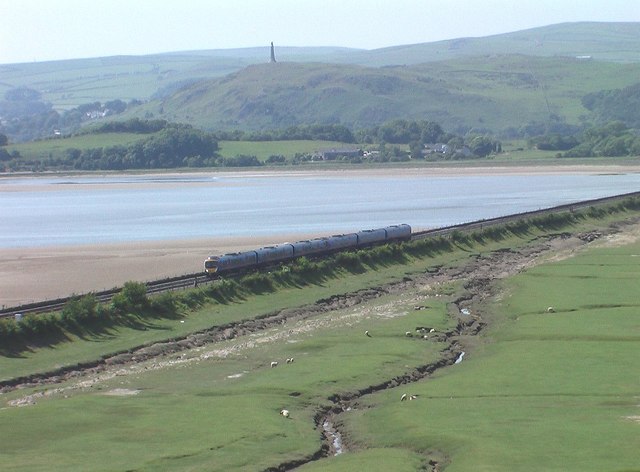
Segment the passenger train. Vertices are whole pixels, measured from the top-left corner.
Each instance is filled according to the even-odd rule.
[[[407,224],[400,224],[377,229],[364,230],[356,233],[343,234],[289,243],[285,243],[249,251],[208,257],[204,262],[204,270],[209,275],[219,274],[235,270],[252,268],[280,262],[304,256],[322,255],[342,250],[354,249],[382,243],[389,241],[396,241],[409,240],[411,236],[411,226]]]

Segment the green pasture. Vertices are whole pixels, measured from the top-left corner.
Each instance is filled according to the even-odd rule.
[[[59,470],[259,470],[312,455],[321,445],[312,419],[319,409],[332,405],[327,398],[376,385],[438,359],[445,344],[404,335],[422,324],[448,330],[455,324],[451,304],[463,288],[451,282],[379,298],[218,343],[133,364],[78,386],[75,378],[50,386],[32,387],[4,393],[0,406],[1,462],[4,470],[54,471]],[[636,443],[638,407],[638,369],[635,355],[639,338],[634,283],[638,280],[640,244],[594,250],[574,258],[533,268],[505,282],[500,298],[481,311],[490,325],[480,336],[462,340],[468,351],[462,362],[437,372],[432,378],[363,396],[351,410],[336,417],[350,452],[303,466],[302,470],[424,470],[431,459],[450,470],[635,470],[640,459]],[[27,349],[0,358],[0,371],[5,379],[49,370],[187,334],[232,321],[254,318],[281,308],[298,307],[339,294],[374,287],[420,273],[437,265],[457,265],[481,252],[529,244],[548,233],[531,224],[528,229],[493,240],[459,239],[453,249],[406,257],[404,263],[384,263],[314,278],[308,285],[278,285],[259,294],[247,292],[182,313],[179,319],[140,319],[138,324],[71,336],[65,341]],[[631,212],[584,221],[564,229],[579,232],[631,216]],[[419,395],[415,401],[399,402],[402,393]],[[28,405],[18,409],[9,402],[21,399]],[[287,420],[278,413],[284,407],[292,413]],[[183,292],[183,298],[197,293],[201,288]],[[428,308],[415,311],[416,302]]]
[[[332,394],[362,388],[437,359],[440,348],[439,343],[405,337],[404,332],[418,324],[441,324],[446,310],[445,301],[435,301],[428,310],[415,311],[404,302],[388,298],[380,301],[392,306],[391,312],[369,314],[359,319],[351,318],[352,309],[331,312],[332,319],[348,318],[347,326],[320,328],[308,333],[303,330],[278,343],[257,343],[247,349],[237,348],[245,340],[232,340],[205,351],[189,353],[189,358],[173,355],[174,366],[156,370],[151,362],[137,365],[135,374],[116,377],[80,391],[60,392],[27,408],[11,408],[0,411],[0,429],[3,433],[3,446],[0,455],[5,470],[260,470],[281,462],[310,455],[319,447],[318,432],[314,429],[313,417],[320,406],[328,404],[327,397]],[[292,324],[267,332],[270,336],[285,334],[299,324]],[[278,414],[283,407],[292,413],[288,419]],[[226,348],[231,352],[223,358],[214,354]],[[326,323],[325,314],[309,322]],[[295,363],[285,364],[285,357],[294,356]],[[281,362],[277,368],[269,367],[272,359]],[[139,393],[128,395],[115,395],[123,391]],[[9,394],[13,397],[24,395],[25,391]],[[374,335],[370,338],[364,335],[365,328]]]
[[[15,150],[19,152],[22,158],[30,160],[44,160],[62,158],[66,157],[66,151],[73,148],[82,150],[115,146],[126,146],[134,142],[147,138],[150,135],[131,133],[99,133],[95,134],[87,134],[64,138],[43,140],[11,145],[6,148],[9,153]]]
[[[240,155],[255,156],[262,162],[272,155],[283,156],[289,159],[298,153],[303,154],[309,154],[326,149],[352,147],[357,147],[357,145],[350,145],[343,143],[331,141],[293,140],[289,141],[261,141],[257,142],[249,141],[219,141],[219,153],[222,157],[231,158]]]
[[[419,394],[419,401],[399,405],[396,392],[385,392],[367,397],[362,409],[343,415],[350,435],[368,447],[419,451],[436,458],[451,471],[567,471],[638,470],[640,451],[638,444],[638,407],[640,368],[636,358],[640,341],[638,285],[640,278],[640,243],[621,247],[592,250],[573,258],[536,267],[506,281],[501,299],[485,309],[491,318],[491,329],[482,335],[482,343],[473,348],[459,365],[437,372],[433,379],[412,385],[412,392]]]

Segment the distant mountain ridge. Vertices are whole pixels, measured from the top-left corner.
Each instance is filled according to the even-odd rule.
[[[481,55],[518,54],[537,56],[587,56],[595,60],[617,62],[640,62],[640,23],[636,22],[621,23],[579,22],[577,23],[564,23],[484,37],[464,37],[436,42],[396,46],[368,51],[354,52],[350,62],[375,66],[382,66],[392,64],[414,64]]]
[[[367,127],[395,118],[436,120],[452,130],[474,129],[501,132],[508,128],[540,123],[579,124],[590,112],[579,103],[584,94],[629,86],[638,82],[640,63],[640,23],[584,23],[560,24],[480,38],[468,38],[367,50],[338,47],[296,48],[275,45],[277,64],[269,64],[269,46],[226,50],[188,51],[139,56],[120,56],[27,64],[0,65],[0,95],[13,88],[23,86],[34,88],[57,109],[69,109],[85,103],[118,99],[150,101],[131,114],[137,116],[188,122],[206,129],[269,129],[298,124],[339,123],[354,127]]]

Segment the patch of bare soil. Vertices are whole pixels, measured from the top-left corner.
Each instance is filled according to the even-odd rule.
[[[293,340],[298,336],[309,335],[318,329],[350,325],[372,316],[400,317],[404,313],[395,308],[398,303],[367,303],[387,294],[400,297],[403,305],[412,304],[418,309],[430,296],[438,296],[438,288],[452,281],[462,281],[466,291],[453,302],[450,315],[457,320],[456,326],[448,332],[434,334],[437,340],[447,343],[438,361],[418,367],[379,384],[369,386],[353,392],[329,395],[331,406],[318,412],[315,417],[316,426],[323,441],[321,447],[313,455],[302,460],[280,464],[266,470],[273,471],[291,470],[303,464],[336,453],[335,437],[339,435],[340,413],[357,407],[360,398],[376,392],[425,379],[437,370],[454,364],[463,351],[468,354],[469,341],[486,327],[485,302],[498,295],[496,282],[561,254],[567,257],[589,244],[595,244],[603,239],[623,241],[619,234],[622,227],[613,227],[603,232],[576,235],[560,234],[547,237],[525,247],[514,249],[503,249],[474,256],[461,266],[439,269],[383,286],[335,296],[308,305],[276,311],[254,319],[231,323],[194,333],[182,338],[145,346],[102,359],[91,364],[74,366],[52,372],[14,379],[0,383],[0,392],[35,386],[51,387],[13,401],[9,406],[23,406],[34,404],[39,398],[55,395],[67,394],[71,390],[92,388],[116,376],[129,376],[145,371],[204,361],[210,358],[224,358],[262,344]],[[627,225],[636,235],[640,235],[640,226],[636,220]],[[432,460],[427,463],[430,470],[438,470],[441,465]],[[350,442],[343,439],[339,451],[348,450]],[[106,394],[134,394],[125,390]],[[65,381],[65,386],[53,387]],[[330,431],[326,429],[325,424],[331,425]]]

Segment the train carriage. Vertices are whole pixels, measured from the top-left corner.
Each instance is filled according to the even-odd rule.
[[[387,238],[387,232],[383,229],[372,229],[360,231],[356,233],[358,241],[358,246],[364,246],[381,242],[385,241]]]
[[[386,232],[386,240],[394,240],[398,239],[407,240],[411,239],[412,230],[410,225],[406,224],[399,224],[385,227],[384,229]]]
[[[327,251],[328,243],[328,238],[315,238],[317,239],[299,241],[292,244],[295,257],[307,256],[308,255],[318,254]]]
[[[328,238],[327,239],[327,251],[333,251],[357,247],[358,240],[355,232],[350,234],[334,235]]]
[[[294,257],[293,247],[290,243],[286,243],[273,246],[269,246],[258,249],[255,251],[257,255],[257,264],[263,264],[272,262],[276,262],[288,259]]]
[[[411,239],[411,227],[406,224],[400,224],[377,229],[364,230],[357,233],[341,234],[327,237],[269,246],[251,251],[227,254],[220,256],[211,256],[204,261],[205,272],[210,275],[228,272],[240,269],[256,267],[266,264],[275,263],[307,255],[326,254],[342,250],[353,249],[360,247],[382,243],[387,241],[406,240]]]

